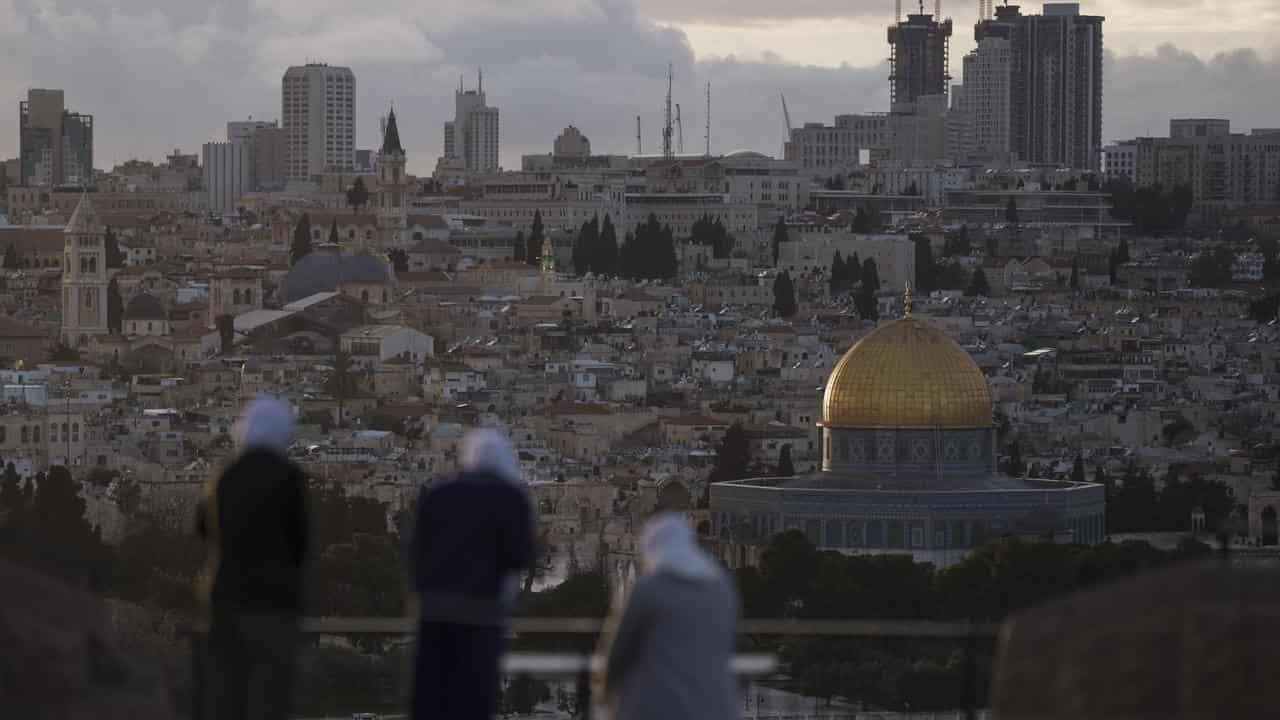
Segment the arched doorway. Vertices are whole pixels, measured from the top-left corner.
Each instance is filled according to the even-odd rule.
[[[1261,513],[1262,529],[1262,544],[1265,546],[1273,546],[1278,544],[1277,517],[1277,510],[1272,506],[1265,507]]]

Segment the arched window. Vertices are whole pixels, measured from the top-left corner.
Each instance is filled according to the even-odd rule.
[[[241,305],[241,294],[239,289],[233,289],[233,305]]]
[[[361,300],[367,303],[369,300],[369,294],[367,290],[361,290]]]
[[[253,304],[253,289],[246,289],[243,294],[244,304]]]
[[[382,290],[381,302],[383,303],[387,303],[388,301],[388,294],[386,290]]]
[[[26,444],[30,442],[30,435],[28,426],[21,426],[21,443]]]
[[[72,442],[78,442],[80,438],[80,423],[72,423]]]
[[[57,423],[50,423],[49,432],[49,438],[50,442],[57,442],[58,438],[58,427]]]
[[[32,431],[33,443],[39,443],[41,436],[41,426],[39,425],[32,426]]]
[[[68,423],[64,421],[61,425],[61,434],[65,441],[65,438],[69,437],[68,432]]]

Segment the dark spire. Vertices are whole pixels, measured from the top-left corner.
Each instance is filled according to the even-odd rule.
[[[381,152],[383,155],[394,153],[405,154],[401,144],[395,117],[394,108],[392,108],[389,114],[384,132],[384,137]]]

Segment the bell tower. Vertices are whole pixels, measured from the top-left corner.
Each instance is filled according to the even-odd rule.
[[[108,334],[107,301],[108,281],[105,252],[105,229],[97,215],[89,195],[84,193],[64,230],[64,262],[62,278],[62,308],[61,337],[66,344],[73,347],[86,344],[90,336]]]
[[[380,239],[383,251],[403,244],[407,221],[407,200],[409,185],[405,171],[406,155],[400,141],[395,113],[393,107],[388,116],[384,131],[383,143],[377,158],[378,173],[377,218]]]

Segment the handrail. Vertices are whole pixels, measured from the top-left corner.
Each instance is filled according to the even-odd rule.
[[[737,633],[743,635],[939,638],[963,639],[968,638],[991,638],[998,635],[1000,624],[968,621],[871,620],[743,619],[737,623]],[[307,634],[406,635],[416,632],[416,620],[408,617],[324,617],[303,617],[300,631]],[[510,629],[517,634],[561,634],[596,635],[602,631],[604,620],[599,618],[537,617],[515,617],[510,622]]]

